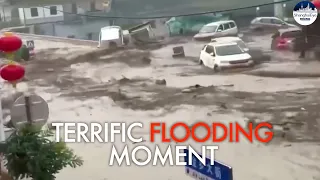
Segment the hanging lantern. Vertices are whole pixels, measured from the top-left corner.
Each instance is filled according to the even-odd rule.
[[[0,76],[5,80],[12,84],[15,88],[16,83],[24,77],[25,73],[25,68],[22,66],[18,64],[8,64],[1,67],[0,72]]]
[[[2,51],[6,53],[12,53],[20,49],[22,45],[22,41],[21,38],[18,37],[13,34],[14,33],[9,32],[5,32],[4,34],[5,35],[0,38],[0,51]]]

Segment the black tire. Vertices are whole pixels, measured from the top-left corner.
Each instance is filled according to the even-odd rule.
[[[200,59],[199,61],[199,65],[203,65],[203,61]]]
[[[264,30],[262,28],[258,27],[259,28],[255,28],[254,31],[257,32],[262,32]]]
[[[219,66],[215,64],[213,69],[215,73],[216,72],[222,71],[221,70]]]
[[[110,42],[109,45],[109,49],[116,49],[117,48],[117,44],[114,42]]]

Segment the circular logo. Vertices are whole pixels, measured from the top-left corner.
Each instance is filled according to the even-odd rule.
[[[312,24],[317,18],[318,12],[314,4],[309,1],[302,1],[295,5],[293,12],[293,16],[296,22],[301,25],[306,26]]]

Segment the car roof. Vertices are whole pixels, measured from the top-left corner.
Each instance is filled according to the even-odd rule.
[[[212,42],[207,45],[216,46],[224,46],[233,45],[237,45],[237,43],[235,42]]]
[[[119,26],[104,26],[106,27],[102,27],[101,30],[113,29],[114,28],[121,29],[121,27]]]
[[[211,43],[212,42],[230,42],[242,40],[241,38],[237,37],[221,37],[217,38],[212,39]]]
[[[281,29],[278,30],[281,34],[286,32],[297,31],[302,31],[301,28],[297,27],[289,27],[291,28]]]
[[[204,26],[208,26],[219,25],[226,23],[230,23],[231,22],[235,23],[235,21],[231,20],[225,20],[221,21],[218,21],[209,23]]]
[[[280,18],[270,16],[267,16],[263,17],[257,17],[254,19],[278,19]]]

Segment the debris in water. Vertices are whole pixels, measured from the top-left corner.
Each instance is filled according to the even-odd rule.
[[[155,84],[160,85],[166,85],[166,80],[164,79],[159,79],[161,80],[157,80],[156,79]]]

